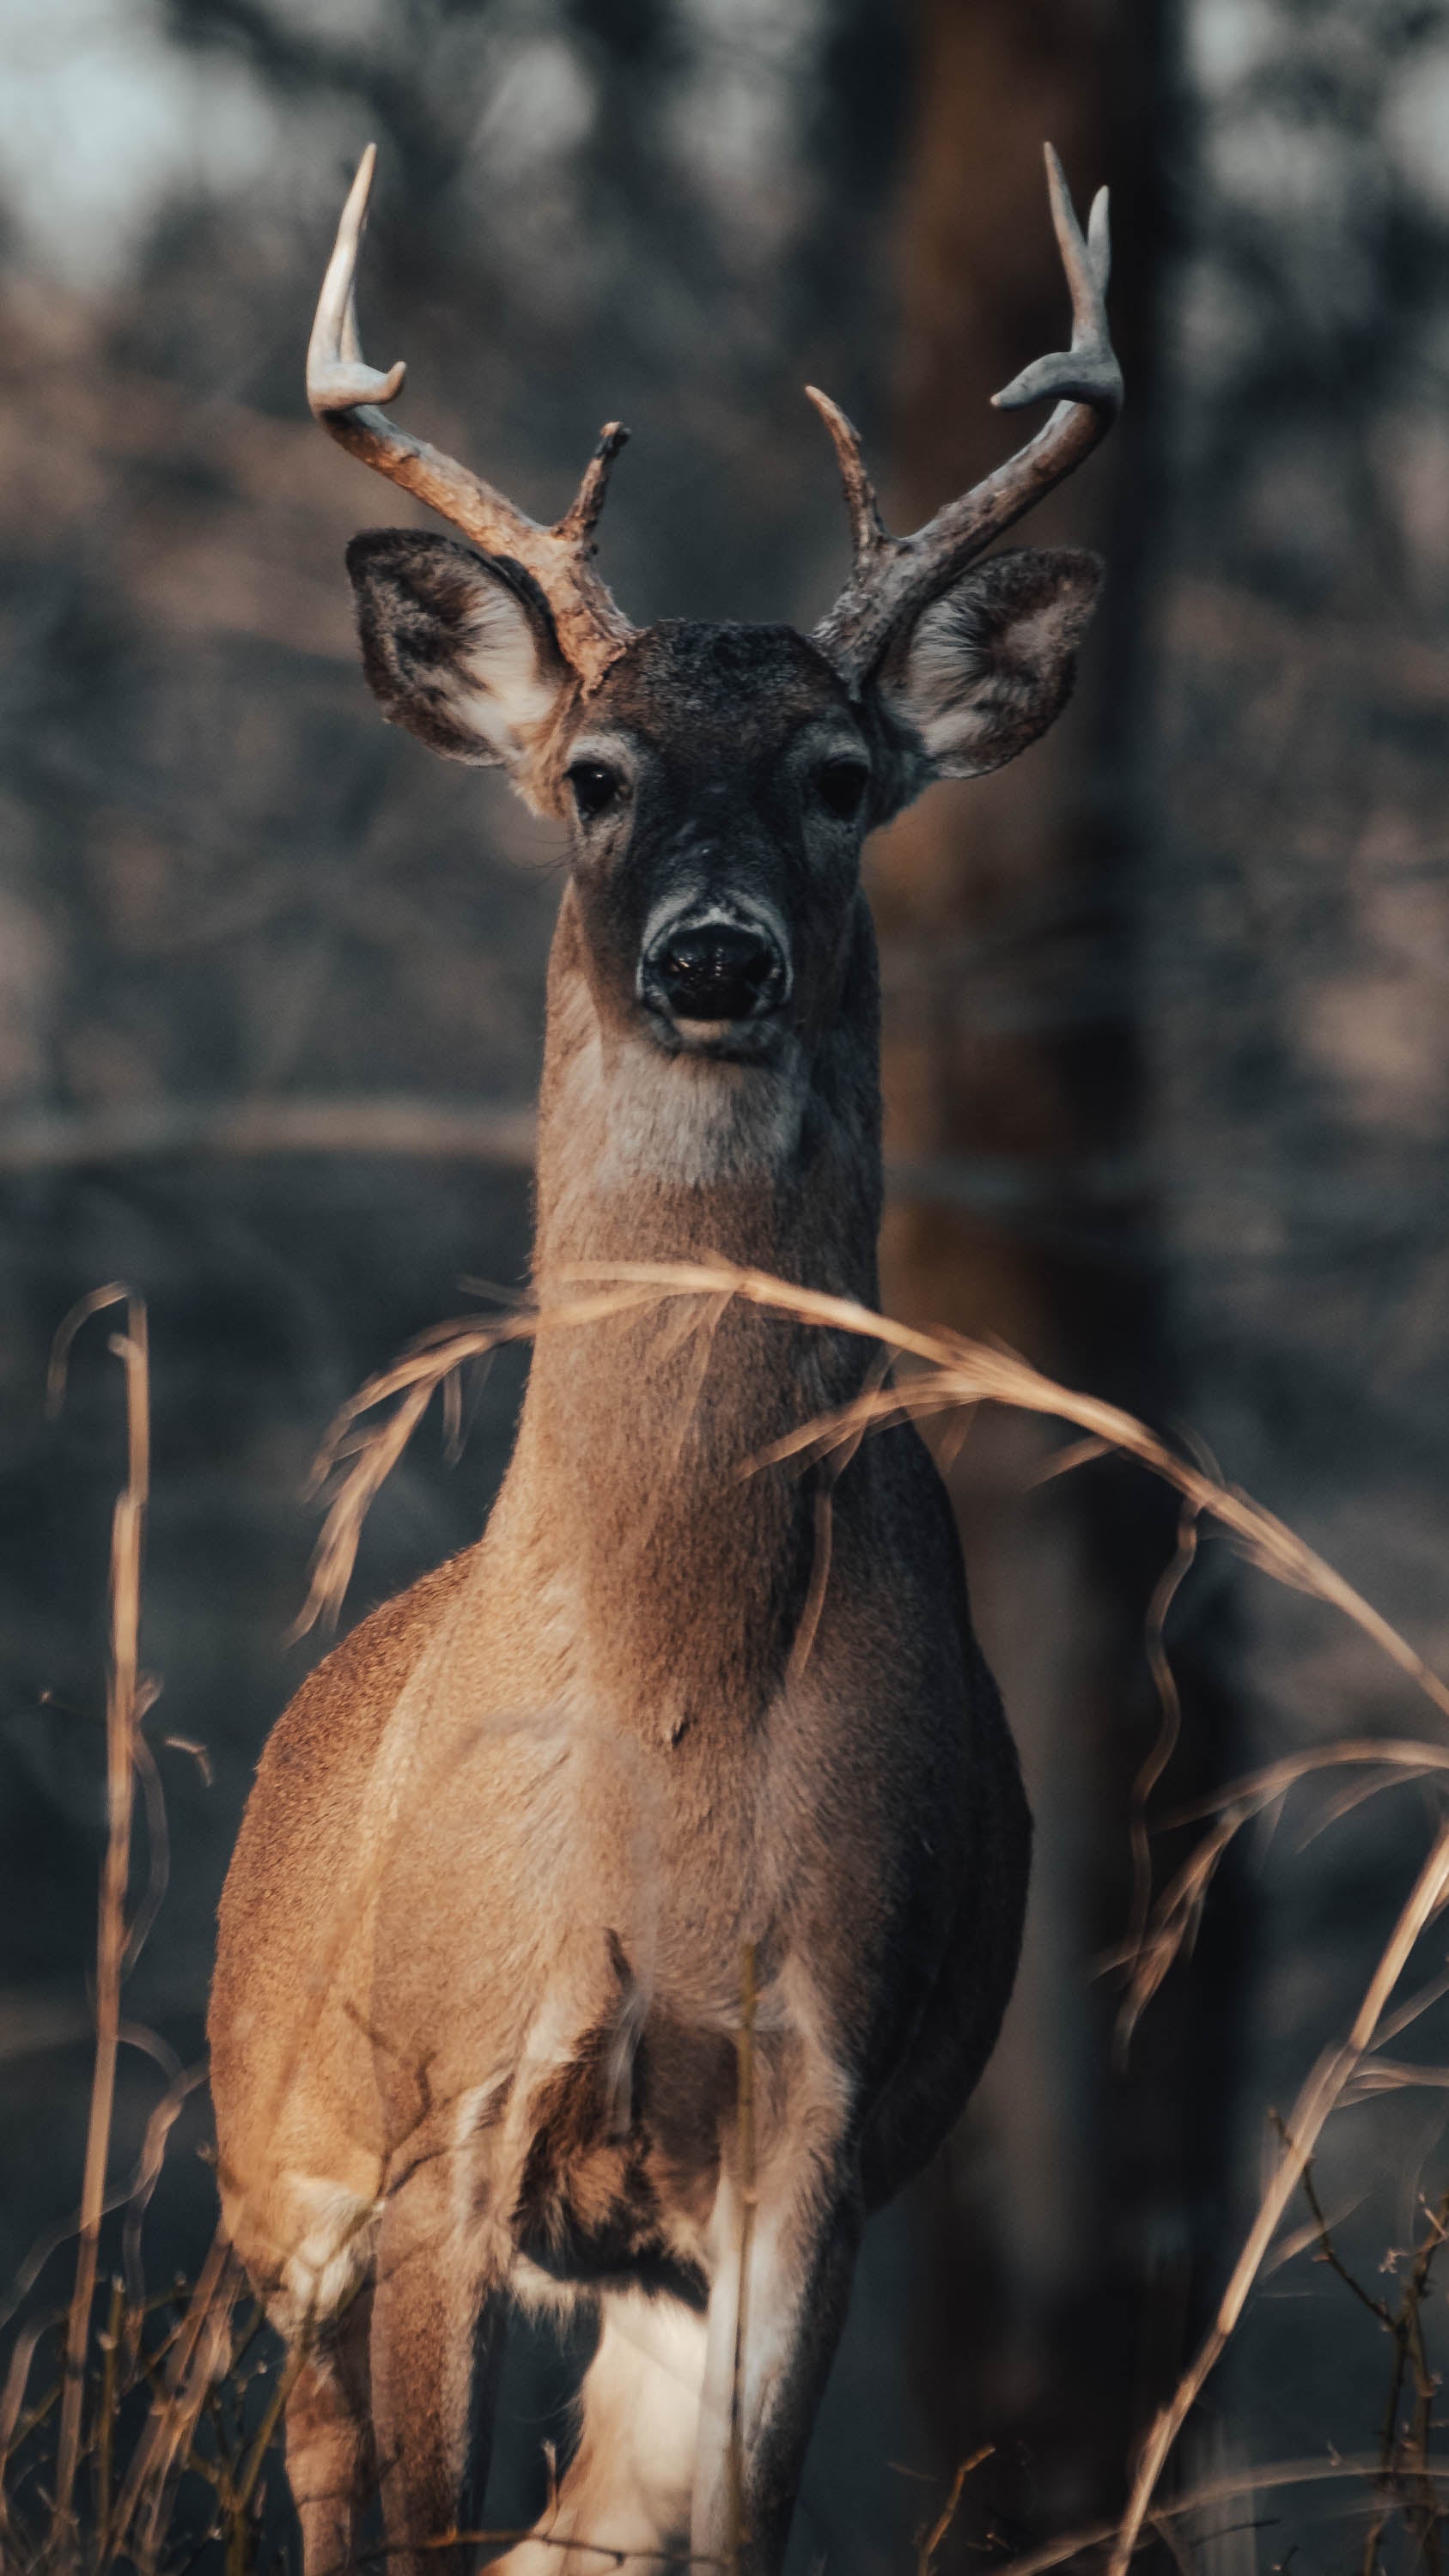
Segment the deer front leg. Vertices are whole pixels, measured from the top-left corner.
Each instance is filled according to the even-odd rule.
[[[379,2240],[371,2341],[373,2422],[390,2571],[401,2576],[463,2576],[474,2552],[437,2545],[459,2526],[466,2485],[483,2491],[505,2322],[478,2226],[468,2224],[454,2158],[441,2152],[420,2163],[387,2200]]]
[[[371,2293],[365,2289],[355,2295],[338,2320],[301,2356],[285,2408],[285,2452],[288,2480],[301,2529],[304,2576],[345,2576],[356,2565],[361,2519],[374,2479],[369,2402],[369,2341]]]
[[[845,2319],[864,2217],[859,2181],[810,2157],[760,2180],[748,2258],[741,2264],[744,2205],[737,2178],[722,2183],[715,2219],[719,2254],[709,2305],[706,2367],[692,2521],[691,2551],[752,2576],[779,2576],[813,2425]]]

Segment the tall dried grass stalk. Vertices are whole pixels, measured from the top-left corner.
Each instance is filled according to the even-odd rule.
[[[1391,2338],[1394,2354],[1380,2438],[1380,2472],[1377,2502],[1366,2534],[1362,2558],[1363,2576],[1376,2576],[1381,2537],[1395,2509],[1402,2509],[1429,2576],[1434,2576],[1440,2564],[1439,2534],[1440,2510],[1429,2449],[1439,2379],[1431,2365],[1422,2315],[1435,2264],[1449,2237],[1449,2190],[1441,2193],[1437,2207],[1423,2206],[1427,2230],[1414,2245],[1412,2267],[1397,2305],[1366,2289],[1341,2258],[1316,2189],[1310,2164],[1303,2171],[1303,2191],[1314,2217],[1308,2241],[1316,2240],[1319,2256]],[[1401,2436],[1400,2419],[1405,2390],[1412,2387],[1411,2423]]]
[[[1251,2288],[1324,2127],[1370,2047],[1419,1936],[1449,1897],[1449,1822],[1442,1824],[1369,1982],[1346,2039],[1324,2051],[1301,2090],[1289,2120],[1279,2158],[1231,2274],[1212,2326],[1172,2395],[1150,2427],[1139,2456],[1126,2509],[1109,2561],[1108,2576],[1125,2576],[1167,2460],[1189,2413],[1238,2324]]]
[[[457,1368],[510,1342],[588,1326],[678,1298],[698,1299],[706,1313],[732,1297],[788,1319],[861,1338],[921,1365],[922,1373],[891,1386],[869,1385],[857,1400],[794,1431],[761,1454],[760,1466],[800,1456],[826,1459],[873,1428],[987,1402],[1071,1423],[1087,1436],[1093,1456],[1103,1447],[1137,1459],[1228,1533],[1247,1560],[1286,1585],[1342,1611],[1449,1719],[1449,1685],[1369,1602],[1294,1531],[1234,1485],[1176,1451],[1129,1412],[1054,1382],[1014,1354],[951,1332],[926,1333],[894,1322],[850,1300],[796,1286],[761,1272],[712,1259],[696,1263],[580,1264],[564,1275],[566,1293],[537,1308],[441,1324],[417,1340],[396,1364],[374,1376],[334,1419],[318,1459],[317,1484],[342,1469],[324,1525],[301,1627],[335,1615],[347,1587],[366,1510],[401,1455],[432,1398]],[[360,1434],[361,1418],[396,1397],[396,1410]]]
[[[218,2233],[191,2291],[159,2385],[155,2385],[149,2418],[132,2455],[107,2531],[100,2534],[97,2557],[100,2568],[124,2555],[146,2576],[155,2565],[175,2470],[188,2456],[193,2434],[213,2378],[223,2360],[227,2326],[240,2289],[240,2277],[226,2245]]]
[[[986,2460],[994,2455],[994,2444],[984,2444],[957,2465],[946,2499],[935,2517],[919,2534],[915,2576],[933,2576],[939,2551],[951,2529],[959,2509],[967,2480]]]
[[[77,2266],[66,2334],[51,2542],[59,2563],[72,2553],[75,2537],[74,2490],[80,2447],[86,2352],[90,2331],[112,2130],[122,1987],[128,1948],[126,1906],[130,1874],[139,1710],[138,1656],[142,1551],[149,1484],[149,1370],[146,1307],[122,1286],[110,1285],[81,1300],[57,1334],[49,1380],[52,1405],[59,1400],[73,1336],[90,1316],[124,1302],[127,1328],[108,1345],[123,1364],[126,1392],[127,1478],[114,1506],[110,1561],[110,1647],[106,1710],[108,1834],[101,1879],[96,1956],[95,2047],[82,2188]]]

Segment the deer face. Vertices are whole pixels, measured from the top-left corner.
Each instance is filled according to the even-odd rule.
[[[586,703],[564,751],[562,786],[574,842],[574,880],[595,1004],[612,1024],[633,1024],[667,1050],[759,1060],[775,1055],[790,1033],[809,1037],[829,1021],[836,998],[873,784],[872,743],[829,665],[794,631],[669,623],[641,634]]]
[[[1096,559],[1071,552],[984,555],[992,543],[1096,446],[1122,400],[1103,303],[1109,263],[1105,190],[1081,235],[1056,155],[1046,147],[1053,218],[1072,300],[1071,348],[1034,362],[995,399],[1003,409],[1053,398],[1051,419],[1016,456],[906,539],[885,531],[855,433],[832,401],[807,387],[836,447],[853,539],[854,566],[838,601],[808,641],[787,627],[631,626],[593,569],[593,538],[611,466],[628,433],[609,424],[564,518],[544,528],[468,470],[394,426],[385,415],[406,371],[368,366],[358,337],[354,282],[375,160],[367,147],[340,223],[308,347],[307,392],[314,414],[352,453],[436,508],[479,546],[396,530],[358,538],[349,550],[366,672],[386,714],[450,758],[505,765],[527,802],[567,817],[574,837],[574,883],[593,995],[604,1022],[645,1031],[665,1050],[759,1060],[829,1024],[839,982],[864,830],[894,813],[934,777],[977,775],[1014,757],[1052,721],[1070,692],[1077,645],[1099,585]]]
[[[790,629],[665,622],[632,635],[588,690],[565,658],[547,605],[521,569],[437,537],[381,531],[350,547],[366,673],[387,714],[448,757],[505,765],[528,802],[567,820],[586,967],[600,1019],[616,1030],[647,1034],[664,1051],[766,1062],[792,1040],[818,1041],[838,1006],[865,832],[897,811],[936,775],[970,775],[1002,764],[1045,728],[1068,696],[1077,642],[1096,595],[1096,559],[1078,554],[1008,554],[975,570],[906,626],[868,684],[854,693],[819,646]]]

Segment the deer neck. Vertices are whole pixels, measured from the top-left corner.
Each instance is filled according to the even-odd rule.
[[[773,1442],[856,1391],[869,1355],[855,1345],[721,1297],[676,1299],[590,1326],[544,1326],[535,1348],[506,1516],[576,1605],[592,1690],[613,1712],[671,1740],[759,1715],[780,1685],[808,1583],[815,1518],[810,1476],[751,1464]],[[778,1069],[666,1053],[646,1036],[607,1029],[590,992],[571,895],[566,896],[552,953],[540,1126],[535,1280],[542,1304],[576,1293],[578,1265],[722,1259],[874,1305],[880,1185],[877,983],[873,933],[860,901],[838,1017],[817,1048],[795,1050]]]

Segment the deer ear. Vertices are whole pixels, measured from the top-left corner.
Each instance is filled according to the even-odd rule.
[[[354,539],[346,552],[354,590],[365,674],[386,716],[447,757],[479,765],[501,764],[520,774],[547,733],[563,698],[576,684],[559,650],[548,610],[524,574],[446,537],[411,531],[372,531]]]
[[[1077,648],[1095,605],[1104,569],[1096,555],[1078,551],[1029,550],[989,558],[926,608],[888,654],[879,685],[887,709],[917,734],[936,777],[967,777],[991,771],[1011,760],[1050,726],[1071,696]]]

